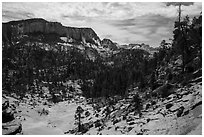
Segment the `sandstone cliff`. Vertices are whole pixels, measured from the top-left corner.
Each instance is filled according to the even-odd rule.
[[[64,26],[60,23],[56,22],[49,22],[43,19],[37,18],[33,19],[24,20],[16,21],[12,21],[7,23],[3,23],[2,26],[2,37],[4,42],[7,41],[11,41],[12,38],[21,35],[25,35],[34,33],[53,34],[53,33],[56,34],[61,37],[67,37],[68,41],[70,39],[74,41],[83,41],[96,44],[98,45],[100,44],[100,40],[96,33],[95,33],[93,29],[89,28],[82,28],[68,27]]]

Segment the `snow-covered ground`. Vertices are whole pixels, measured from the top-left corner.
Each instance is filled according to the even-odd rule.
[[[74,127],[74,115],[76,110],[77,104],[73,103],[68,104],[66,101],[64,101],[56,104],[50,107],[42,105],[38,106],[35,106],[37,107],[32,109],[25,105],[20,105],[22,106],[18,109],[23,111],[21,113],[22,124],[22,128],[23,134],[28,135],[58,135],[65,134],[63,133],[69,129],[75,128]],[[49,115],[43,115],[45,114],[40,115],[39,110],[43,110],[42,109],[48,110]]]
[[[28,100],[20,103],[16,110],[17,110],[18,114],[17,118],[20,119],[22,126],[22,131],[24,135],[52,135],[73,134],[78,134],[76,131],[77,127],[75,123],[75,113],[78,106],[81,106],[84,110],[81,120],[82,124],[86,124],[86,132],[79,134],[96,135],[116,135],[120,134],[135,135],[149,135],[172,134],[176,135],[180,134],[201,135],[202,133],[202,82],[198,83],[192,83],[190,87],[185,87],[177,89],[175,93],[170,95],[167,99],[163,100],[157,100],[157,104],[153,105],[147,109],[143,109],[141,118],[137,113],[132,112],[128,112],[128,107],[131,103],[126,100],[122,99],[115,104],[108,117],[106,117],[106,112],[104,111],[107,106],[101,106],[99,111],[91,104],[87,104],[85,101],[80,103],[76,103],[77,101],[65,101],[54,104],[49,104],[38,103],[35,107]],[[68,132],[72,130],[73,132]]]

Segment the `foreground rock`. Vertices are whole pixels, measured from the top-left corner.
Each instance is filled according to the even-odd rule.
[[[22,132],[22,126],[21,124],[17,119],[15,115],[16,111],[16,103],[18,102],[17,100],[13,98],[9,98],[3,95],[2,98],[2,134],[5,135],[12,135],[21,134]]]

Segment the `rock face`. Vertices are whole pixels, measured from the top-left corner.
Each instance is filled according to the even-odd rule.
[[[13,107],[10,107],[9,101],[5,98],[3,96],[2,101],[2,122],[4,123],[14,120],[14,112],[12,108]]]
[[[2,134],[5,135],[11,135],[20,134],[22,129],[22,126],[20,122],[16,119],[15,118],[14,113],[16,113],[15,106],[13,102],[12,103],[4,96],[2,96]]]
[[[152,92],[152,95],[155,96],[159,96],[163,98],[165,98],[169,96],[169,95],[173,93],[173,91],[174,85],[168,84],[169,83],[165,84],[159,87]]]
[[[61,37],[67,37],[68,41],[83,41],[96,44],[100,44],[100,40],[96,33],[90,28],[82,28],[66,27],[61,24],[62,23],[54,22],[49,22],[43,19],[37,18],[36,19],[32,19],[16,21],[12,21],[7,23],[3,23],[2,25],[3,41],[9,41],[13,37],[21,35],[25,35],[34,33],[53,34],[53,33],[58,35]]]
[[[104,39],[101,41],[101,45],[105,48],[108,48],[112,50],[117,50],[117,47],[115,43],[114,43],[109,39]]]

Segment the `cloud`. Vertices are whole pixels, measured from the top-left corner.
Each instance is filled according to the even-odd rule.
[[[171,5],[176,6],[182,5],[187,6],[193,5],[195,3],[193,2],[167,2],[166,5],[169,6]]]
[[[86,20],[90,20],[91,18],[85,16],[77,15],[66,15],[62,14],[61,17],[62,19],[66,19],[66,18],[77,21],[78,20],[79,21]]]
[[[4,10],[2,13],[2,18],[5,18],[9,21],[13,19],[19,20],[23,19],[27,19],[35,17],[34,16],[34,14],[29,12],[19,11],[16,12]]]
[[[129,34],[128,36],[131,37],[127,40],[132,42],[133,43],[139,41],[144,41],[149,43],[147,44],[151,44],[154,43],[154,45],[155,45],[159,44],[162,39],[164,39],[164,35],[167,39],[171,37],[173,29],[175,18],[169,18],[159,15],[154,15],[148,14],[150,15],[140,16],[140,17],[123,20],[119,20],[109,21],[108,23],[114,27],[118,28],[118,30],[123,30],[123,32],[125,32]],[[160,42],[155,42],[155,40],[159,41]],[[163,36],[162,34],[163,32]]]

